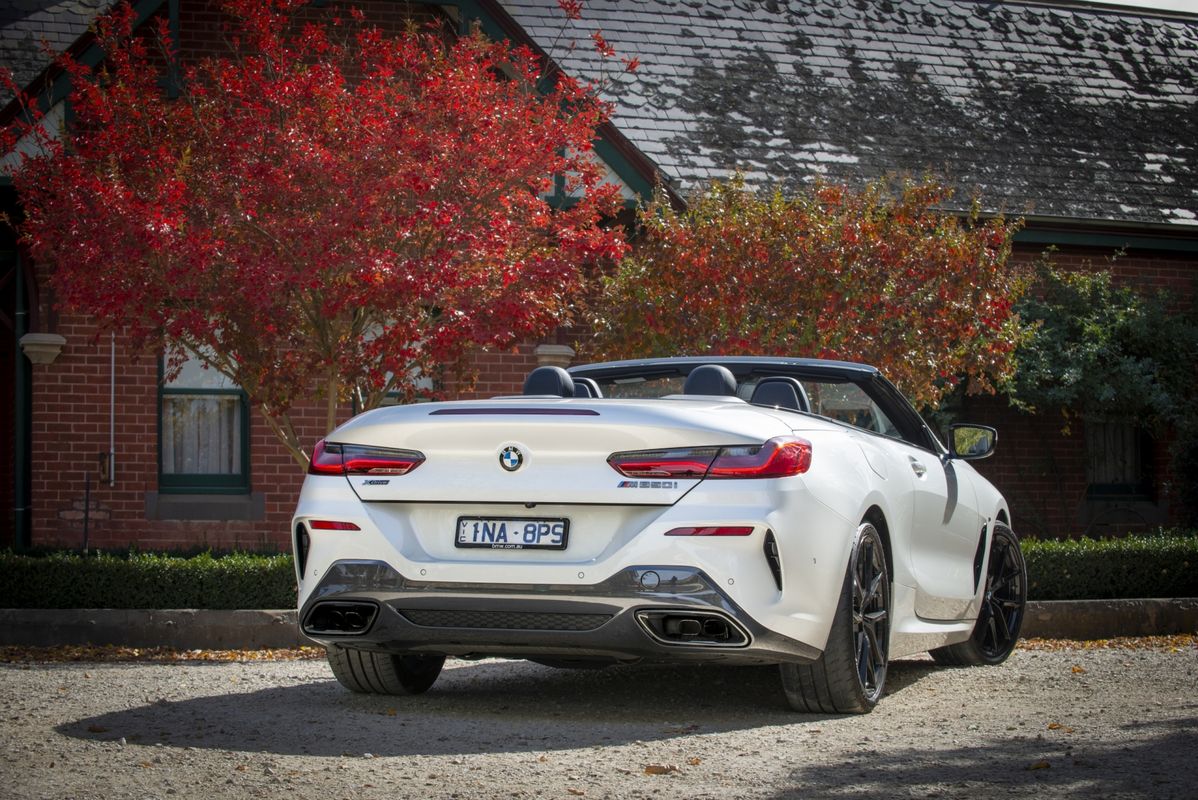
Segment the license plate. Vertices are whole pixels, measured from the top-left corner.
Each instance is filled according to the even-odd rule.
[[[496,517],[458,517],[455,546],[461,548],[510,549],[542,549],[561,550],[566,548],[569,526],[569,520],[555,518]]]

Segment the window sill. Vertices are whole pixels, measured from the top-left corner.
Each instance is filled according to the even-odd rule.
[[[176,494],[164,492],[145,492],[145,515],[147,520],[241,521],[259,521],[265,518],[265,497],[263,492],[216,494]]]

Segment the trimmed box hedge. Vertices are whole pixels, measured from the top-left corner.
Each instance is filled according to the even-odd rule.
[[[0,608],[19,608],[282,609],[296,606],[295,576],[291,556],[243,554],[182,556],[142,553],[81,555],[73,552],[30,555],[0,552]],[[1030,600],[1049,600],[1163,597],[1198,597],[1198,536],[1187,533],[1163,533],[1104,540],[1026,540],[1021,543],[1028,565]]]
[[[0,553],[0,607],[10,608],[223,609],[276,609],[296,606],[296,580],[291,555],[256,555],[239,553],[217,556],[207,553],[189,557],[146,553],[102,554],[53,553],[39,556]]]
[[[1030,600],[1045,600],[1198,597],[1198,535],[1182,533],[1158,533],[1100,540],[1092,539],[1064,540],[1026,540],[1021,543],[1028,569]]]

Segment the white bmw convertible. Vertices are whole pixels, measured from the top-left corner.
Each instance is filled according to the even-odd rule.
[[[967,463],[991,455],[997,433],[984,426],[954,425],[946,448],[891,383],[868,365],[807,359],[726,357],[654,359],[533,370],[521,396],[383,408],[359,415],[317,445],[292,524],[302,631],[326,647],[334,676],[353,692],[422,693],[434,683],[446,658],[514,657],[564,667],[651,661],[780,664],[783,693],[795,710],[829,713],[869,712],[883,693],[889,659],[927,651],[942,665],[998,664],[1008,656],[1017,641],[1026,597],[1026,570],[1005,499]]]

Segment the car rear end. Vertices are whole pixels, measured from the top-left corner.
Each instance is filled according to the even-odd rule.
[[[819,478],[812,441],[798,437],[782,419],[734,399],[608,400],[514,399],[404,406],[364,414],[333,432],[315,455],[293,521],[302,629],[323,644],[384,652],[526,657],[552,661],[717,660],[749,663],[810,660],[818,656],[827,635],[852,529],[845,515],[814,499],[808,483]]]

